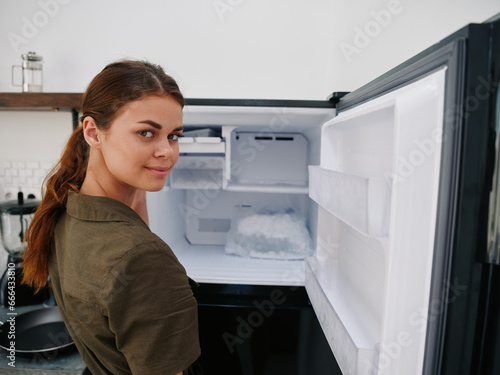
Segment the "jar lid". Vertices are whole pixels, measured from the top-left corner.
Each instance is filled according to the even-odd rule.
[[[0,213],[5,213],[13,215],[29,214],[34,213],[40,204],[39,200],[29,198],[25,200],[23,198],[22,193],[18,193],[18,200],[13,200],[2,202],[0,204]]]
[[[27,54],[23,54],[21,57],[24,59],[22,60],[35,61],[42,61],[42,56],[38,55],[36,55],[36,52],[28,52]]]

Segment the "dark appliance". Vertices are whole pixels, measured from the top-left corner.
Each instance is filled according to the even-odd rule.
[[[19,192],[17,200],[13,200],[0,203],[0,228],[2,244],[5,250],[9,253],[6,268],[0,282],[0,304],[5,307],[10,307],[39,304],[42,303],[49,298],[49,288],[44,288],[36,294],[34,289],[26,285],[21,283],[22,277],[22,267],[21,265],[26,245],[24,238],[26,231],[40,202],[32,198],[24,199],[23,193]]]

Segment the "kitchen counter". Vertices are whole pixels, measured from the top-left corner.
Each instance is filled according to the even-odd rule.
[[[30,358],[24,358],[17,355],[15,359],[15,367],[9,366],[10,361],[7,357],[8,355],[7,351],[0,349],[0,374],[19,375],[82,375],[86,367],[77,350],[74,347],[57,357],[52,359],[42,355],[37,355]],[[18,315],[30,311],[45,307],[44,305],[27,306],[16,307],[16,311]],[[8,310],[4,307],[0,307],[0,321],[5,322],[8,317]]]

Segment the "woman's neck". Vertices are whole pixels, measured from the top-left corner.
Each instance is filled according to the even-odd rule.
[[[82,194],[94,196],[101,196],[111,198],[120,201],[133,209],[143,220],[148,226],[149,224],[146,200],[146,192],[143,190],[136,189],[125,192],[119,189],[107,188],[100,183],[99,179],[96,179],[91,170],[87,172],[85,179],[80,189],[80,193]]]
[[[148,218],[146,200],[146,192],[129,186],[125,186],[111,179],[106,171],[100,170],[105,164],[96,160],[101,156],[91,151],[90,154],[85,178],[80,189],[80,193],[93,196],[101,196],[111,198],[119,201],[130,207],[139,214],[146,224],[148,224]]]

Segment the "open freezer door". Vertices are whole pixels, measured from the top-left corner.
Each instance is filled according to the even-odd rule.
[[[423,369],[432,274],[443,134],[443,121],[446,67],[442,68],[365,103],[341,112],[322,127],[320,166],[309,166],[309,195],[318,205],[315,255],[306,261],[306,289],[331,348],[344,374],[421,374]]]

